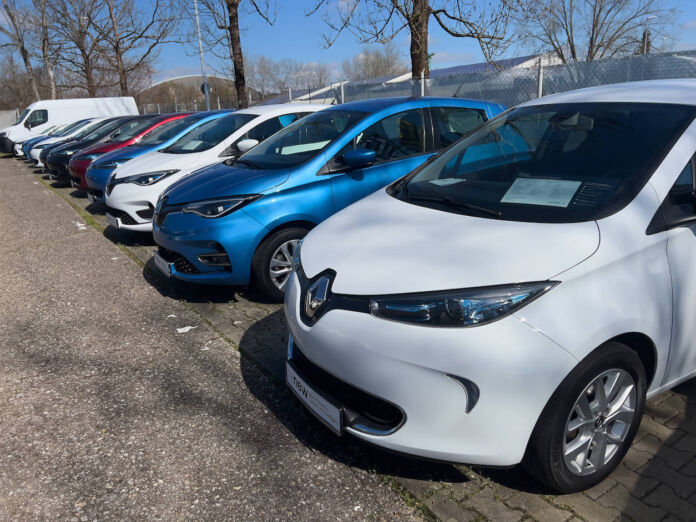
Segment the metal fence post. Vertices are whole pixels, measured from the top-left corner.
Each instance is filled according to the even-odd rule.
[[[421,97],[424,97],[425,95],[425,82],[424,71],[421,71],[420,85],[421,89]]]
[[[291,102],[292,100],[292,90],[289,86],[288,88],[288,101]]]
[[[340,86],[341,104],[345,103],[345,93],[344,86],[345,82],[343,81],[341,81]]]
[[[161,104],[157,103],[157,113],[159,114],[161,113],[160,109],[160,105]]]
[[[538,80],[537,93],[537,97],[539,98],[543,96],[543,90],[544,72],[544,68],[542,58],[540,55],[539,60],[538,75],[537,82]]]
[[[217,96],[217,102],[218,110],[220,110],[221,109],[220,100],[219,96]]]

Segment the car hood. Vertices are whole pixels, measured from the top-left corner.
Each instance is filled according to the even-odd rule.
[[[132,146],[128,146],[108,152],[102,155],[95,164],[95,167],[99,168],[102,163],[109,161],[131,158],[144,154],[148,150],[146,147]]]
[[[80,151],[81,155],[97,153],[97,154],[101,153],[102,154],[116,150],[121,150],[124,146],[122,143],[114,142],[97,142],[88,146]]]
[[[139,156],[124,164],[119,166],[115,172],[115,177],[118,178],[150,172],[165,170],[176,169],[183,171],[190,171],[205,166],[205,163],[201,164],[201,153],[179,154],[170,154],[156,151],[152,151]]]
[[[377,295],[444,290],[548,280],[588,258],[598,249],[600,238],[597,223],[547,224],[515,222],[466,216],[418,206],[395,199],[382,190],[341,211],[312,231],[303,242],[301,256],[302,265],[306,275],[310,278],[329,268],[337,273],[331,290],[337,293],[360,295]]]
[[[289,170],[254,170],[239,168],[221,163],[200,170],[184,178],[173,186],[167,193],[169,204],[177,204],[198,201],[220,197],[254,194],[259,194],[285,182],[289,176]]]

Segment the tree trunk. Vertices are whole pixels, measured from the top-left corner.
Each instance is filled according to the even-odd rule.
[[[113,47],[114,57],[116,61],[121,96],[128,96],[128,85],[127,76],[123,60],[123,52],[120,45],[120,37],[117,19],[114,10],[114,5],[113,0],[106,1],[112,26]]]
[[[34,97],[37,101],[41,99],[36,80],[33,70],[29,53],[27,49],[22,45],[19,50],[21,55],[29,78],[32,91]]]
[[[413,0],[413,11],[412,16],[409,22],[409,28],[411,37],[410,52],[412,71],[412,76],[414,80],[419,80],[423,71],[425,78],[429,78],[428,47],[428,24],[430,13],[429,0]]]
[[[238,9],[240,0],[227,0],[227,6],[229,18],[229,29],[230,43],[234,68],[235,84],[238,107],[243,108],[248,107],[248,100],[246,92],[246,85],[239,27],[239,20]]]

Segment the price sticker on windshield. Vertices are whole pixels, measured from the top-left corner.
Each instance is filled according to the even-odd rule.
[[[583,182],[578,181],[532,178],[517,178],[501,200],[501,203],[507,203],[557,207],[566,208],[569,204]]]

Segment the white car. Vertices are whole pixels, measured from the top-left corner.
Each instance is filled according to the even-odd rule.
[[[282,128],[304,116],[327,107],[321,104],[278,104],[243,109],[198,126],[166,149],[150,152],[117,166],[110,178],[105,191],[105,202],[107,206],[107,221],[114,227],[137,231],[152,231],[152,216],[159,196],[170,186],[195,170],[234,158],[270,136]]]
[[[36,162],[36,167],[44,167],[40,159],[40,155],[44,148],[55,145],[57,143],[74,139],[79,139],[87,135],[100,126],[106,118],[99,117],[78,121],[65,132],[61,133],[59,136],[55,136],[42,141],[33,147],[29,153],[30,159]]]
[[[489,122],[401,180],[343,210],[314,229],[297,250],[285,300],[290,335],[286,380],[301,401],[335,433],[345,432],[385,448],[429,458],[491,466],[512,466],[521,462],[551,488],[565,492],[586,489],[606,477],[622,460],[638,429],[646,399],[696,376],[696,163],[696,80],[669,80],[604,86],[544,97],[518,107]]]

